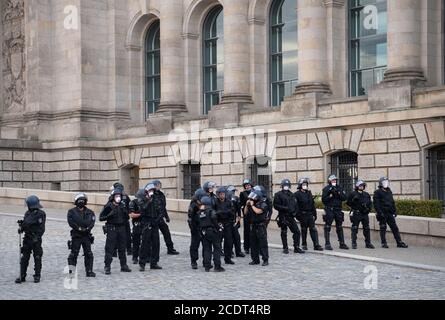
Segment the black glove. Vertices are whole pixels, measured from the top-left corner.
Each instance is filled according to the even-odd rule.
[[[166,217],[166,222],[169,223],[170,223],[170,218],[168,217]]]
[[[189,228],[192,229],[192,219],[190,218],[188,218],[187,221]]]

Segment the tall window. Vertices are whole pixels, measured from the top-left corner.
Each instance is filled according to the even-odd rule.
[[[161,84],[160,73],[160,24],[158,20],[151,25],[146,35],[145,50],[146,55],[145,72],[145,119],[148,119],[149,115],[155,113],[159,105],[160,99],[160,88]]]
[[[263,186],[266,190],[267,196],[272,197],[273,188],[272,183],[272,178],[271,169],[269,165],[269,159],[265,157],[254,158],[254,162],[250,166],[250,175],[251,179],[255,185]]]
[[[189,163],[183,165],[183,199],[190,199],[194,196],[195,191],[201,187],[201,173],[200,169],[201,167],[199,163]]]
[[[337,153],[331,156],[331,173],[336,175],[339,179],[339,183],[347,193],[351,192],[354,188],[355,183],[358,179],[358,155],[353,152],[345,152],[347,151]]]
[[[349,0],[349,54],[350,60],[349,64],[350,72],[350,96],[356,96],[366,95],[372,86],[382,81],[387,67],[387,0]]]
[[[223,9],[222,6],[217,6],[211,10],[205,20],[203,30],[203,81],[204,103],[204,108],[203,113],[206,114],[210,111],[213,106],[219,104],[221,98],[224,82],[224,48],[223,44],[224,38],[223,15],[222,13]]]
[[[428,182],[429,186],[429,195],[430,199],[436,199],[441,200],[445,202],[445,145],[443,145],[429,150],[428,158],[429,176]]]
[[[270,21],[270,102],[272,106],[279,106],[285,96],[289,96],[292,94],[297,82],[298,72],[298,44],[297,21],[297,11],[296,13],[297,0],[275,0],[271,6]]]

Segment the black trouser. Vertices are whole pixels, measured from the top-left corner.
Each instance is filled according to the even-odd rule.
[[[142,234],[142,227],[141,222],[134,222],[133,225],[132,236],[132,240],[133,260],[135,260],[139,258],[139,254],[141,242]]]
[[[199,248],[201,241],[201,234],[198,227],[194,225],[191,229],[191,236],[190,253],[191,263],[194,264],[198,261],[199,257]]]
[[[238,225],[233,227],[232,229],[233,247],[234,245],[236,255],[242,253],[241,250],[241,238],[239,232],[240,225],[238,223]]]
[[[231,260],[232,251],[233,245],[233,223],[229,222],[228,223],[224,223],[224,227],[222,235],[224,239],[224,257],[225,261]]]
[[[365,238],[365,243],[368,244],[366,245],[371,244],[370,229],[369,222],[369,218],[368,214],[361,213],[358,211],[354,211],[353,215],[351,217],[351,221],[352,225],[351,228],[351,232],[352,244],[356,244],[358,231],[359,227],[359,224],[362,223],[363,229],[363,234]]]
[[[319,246],[318,233],[318,232],[315,225],[315,219],[312,213],[304,213],[299,217],[300,225],[301,223],[302,242],[304,246],[307,246],[307,231],[309,228],[310,235],[314,246]]]
[[[213,228],[208,228],[203,230],[202,231],[203,257],[203,263],[205,268],[210,268],[211,264],[212,254],[213,252],[213,260],[215,268],[221,267],[221,246],[220,237],[217,230]]]
[[[243,218],[243,230],[244,250],[247,251],[250,249],[250,226],[247,215],[246,217],[245,215]]]
[[[132,254],[133,250],[132,249],[132,234],[131,230],[130,221],[128,221],[128,223],[126,225],[126,233],[127,239],[126,244],[127,252],[128,254]]]
[[[71,239],[71,252],[68,257],[68,266],[77,266],[77,260],[81,246],[83,249],[84,257],[85,271],[90,273],[93,269],[93,265],[94,257],[91,248],[91,239],[89,235],[73,235]]]
[[[251,227],[250,233],[251,255],[252,261],[259,262],[261,256],[263,261],[268,261],[269,257],[268,250],[267,229],[265,224],[253,224],[249,226]]]
[[[335,221],[337,234],[339,243],[341,244],[345,244],[343,229],[342,224],[343,226],[344,218],[344,214],[341,208],[325,208],[325,214],[323,217],[323,219],[325,223],[324,229],[325,241],[326,245],[330,245],[330,233],[333,222]]]
[[[380,229],[380,235],[382,244],[387,244],[386,237],[387,226],[388,224],[392,232],[397,243],[399,245],[402,241],[399,229],[396,223],[395,218],[392,214],[386,214],[382,216],[378,215],[377,220],[378,218]]]
[[[120,262],[121,266],[123,266],[127,264],[126,254],[125,249],[126,251],[127,237],[127,231],[125,224],[121,225],[107,225],[107,234],[105,248],[105,267],[110,267],[113,258],[112,258],[115,248],[117,248]]]
[[[163,217],[160,221],[159,226],[159,230],[162,232],[165,243],[168,250],[168,251],[172,251],[174,248],[174,243],[173,245],[171,234],[168,225],[164,219]]]
[[[159,226],[156,224],[150,225],[152,224],[144,224],[142,232],[142,241],[140,251],[140,255],[139,264],[144,267],[146,263],[150,262],[151,267],[155,265],[159,262],[160,244],[159,231]]]
[[[22,253],[20,264],[20,272],[22,278],[26,277],[28,267],[31,254],[33,252],[34,262],[34,266],[35,276],[41,277],[42,261],[43,252],[42,245],[42,239],[39,237],[34,237],[30,235],[25,234],[23,242],[22,249],[21,253]]]
[[[300,231],[296,221],[295,218],[288,216],[284,216],[284,215],[280,217],[281,238],[283,246],[283,249],[288,249],[287,232],[288,227],[289,229],[293,235],[293,240],[294,248],[296,248],[300,246]]]

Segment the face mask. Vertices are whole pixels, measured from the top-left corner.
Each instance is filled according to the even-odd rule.
[[[122,197],[119,196],[115,197],[115,201],[118,205],[120,203],[122,199],[120,198]]]
[[[337,183],[336,182],[332,182],[332,186],[335,187],[337,186]]]
[[[388,187],[389,189],[389,181],[383,181],[382,184],[383,188],[387,189]]]
[[[289,186],[285,186],[282,188],[286,191],[289,191],[290,187],[289,189]]]
[[[78,201],[77,204],[77,208],[82,209],[85,207],[85,202],[81,201]]]
[[[304,190],[308,190],[308,186],[307,185],[303,185],[302,188]]]
[[[361,185],[358,189],[358,191],[363,192],[364,191],[364,187],[362,186]]]
[[[154,192],[150,192],[148,193],[149,197],[152,197],[154,194]]]

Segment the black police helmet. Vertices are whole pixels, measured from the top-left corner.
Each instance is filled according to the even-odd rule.
[[[42,207],[40,203],[40,199],[37,196],[33,195],[31,195],[25,199],[25,203],[30,210],[37,209],[43,208]]]

